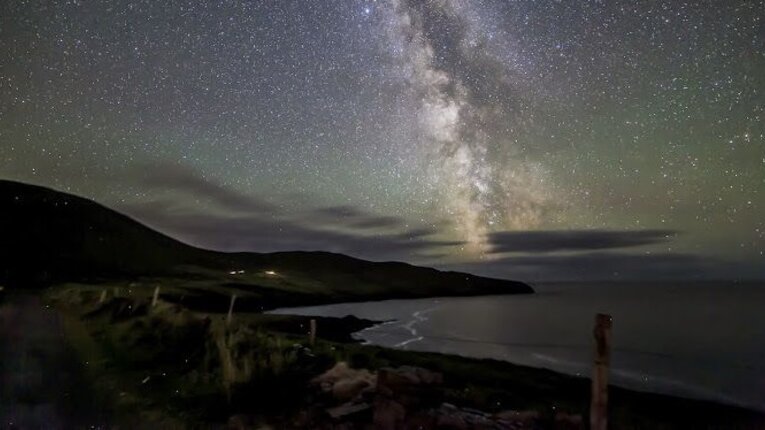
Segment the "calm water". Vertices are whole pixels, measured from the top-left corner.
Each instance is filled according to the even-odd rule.
[[[356,337],[372,344],[409,350],[442,352],[474,357],[488,357],[578,375],[590,375],[592,325],[595,313],[604,312],[614,316],[613,341],[612,380],[615,384],[637,389],[715,400],[765,409],[765,285],[630,285],[590,286],[552,285],[535,287],[539,294],[524,296],[495,296],[384,301],[288,309],[280,309],[274,313],[325,316],[352,316],[388,322],[357,333]]]

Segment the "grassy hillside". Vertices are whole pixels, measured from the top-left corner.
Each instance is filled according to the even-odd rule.
[[[198,261],[205,256],[204,252],[185,245],[146,227],[125,216],[89,200],[40,187],[0,180],[0,226],[3,242],[0,248],[0,278],[3,282],[14,284],[46,283],[64,280],[173,272],[172,268],[185,262]]]
[[[72,281],[101,282],[150,280],[150,284],[162,284],[175,288],[176,299],[207,306],[225,306],[231,291],[239,291],[242,298],[241,305],[263,306],[323,303],[336,301],[459,295],[529,293],[532,289],[523,283],[482,277],[456,272],[444,272],[397,262],[374,263],[338,254],[322,252],[238,253],[222,253],[192,247],[153,230],[124,215],[89,200],[41,187],[0,180],[0,235],[3,239],[0,249],[0,283],[25,288]]]

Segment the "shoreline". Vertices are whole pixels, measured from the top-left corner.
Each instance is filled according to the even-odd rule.
[[[509,410],[534,411],[549,419],[559,412],[587,417],[589,407],[590,380],[549,370],[519,365],[499,360],[470,358],[430,352],[407,351],[362,344],[352,338],[352,334],[381,322],[352,317],[320,319],[316,345],[309,344],[307,323],[312,317],[249,313],[237,314],[232,324],[226,324],[225,314],[194,312],[174,304],[161,301],[155,309],[148,308],[152,290],[134,290],[131,297],[116,297],[99,304],[98,295],[79,286],[69,286],[48,290],[45,295],[47,302],[77,321],[86,333],[88,348],[79,352],[100,365],[92,377],[106,387],[115,400],[114,415],[139,422],[183,422],[196,425],[219,423],[236,414],[261,417],[264,422],[285,424],[305,410],[315,410],[318,404],[309,381],[339,362],[346,362],[350,367],[375,373],[383,369],[413,366],[442,374],[444,382],[438,393],[444,403],[494,414]],[[633,425],[645,428],[684,428],[714,425],[718,428],[763,428],[765,415],[760,411],[713,402],[632,390],[611,386],[611,419],[614,425]]]
[[[388,319],[372,318],[363,311],[357,313],[349,306],[357,303],[338,303],[331,305],[282,308],[267,312],[276,315],[288,315],[311,318],[341,318],[350,316],[376,322],[349,335],[360,344],[413,353],[440,353],[470,360],[491,360],[532,369],[548,370],[567,376],[589,379],[590,363],[574,359],[565,366],[546,365],[543,360],[529,360],[525,357],[515,360],[520,355],[552,354],[559,349],[592,349],[591,345],[526,344],[520,343],[516,344],[463,338],[443,337],[430,331],[430,335],[412,332],[412,337],[407,337],[406,330],[412,330],[411,325],[421,323],[416,314],[428,313],[417,306],[412,309],[420,309],[410,316],[397,315]],[[616,348],[613,352],[631,360],[619,367],[611,367],[611,385],[625,390],[715,403],[765,413],[765,408],[754,401],[747,401],[747,397],[736,397],[734,393],[715,392],[710,386],[697,383],[692,379],[677,379],[649,366],[660,357],[670,361],[686,360],[692,362],[699,358],[635,350],[627,348]],[[489,349],[482,351],[459,349],[461,343],[484,345]],[[448,300],[454,298],[442,296],[419,300],[423,309],[432,301]],[[506,354],[507,358],[497,357],[496,347],[508,347],[510,352]],[[399,299],[368,302],[377,305],[387,304],[395,306]],[[635,358],[649,358],[647,368],[636,364]],[[699,365],[713,371],[714,362]],[[489,297],[503,297],[502,295],[475,296],[474,298]],[[384,330],[385,325],[393,325],[392,329]],[[371,336],[364,336],[364,332],[371,332]],[[425,347],[417,347],[417,343],[423,343]],[[340,309],[332,309],[335,305]],[[381,328],[381,332],[374,331]]]
[[[524,389],[534,385],[536,379],[543,380],[547,384],[551,384],[569,394],[575,394],[579,399],[568,398],[559,400],[560,408],[571,408],[572,404],[578,405],[580,413],[589,407],[590,380],[589,376],[575,376],[549,369],[516,364],[508,361],[490,358],[480,358],[435,352],[406,350],[363,343],[354,337],[350,345],[354,348],[368,348],[375,352],[370,354],[378,357],[383,356],[391,365],[409,363],[440,371],[453,367],[471,367],[475,366],[485,368],[471,374],[482,380],[489,374],[506,374],[500,380],[522,379]],[[765,424],[765,411],[750,407],[711,400],[672,395],[623,387],[615,385],[609,385],[612,409],[645,409],[658,408],[665,413],[674,408],[685,411],[694,411],[708,416],[702,422],[715,422],[715,416],[723,423],[731,419],[731,427],[723,426],[714,428],[760,428],[743,426],[732,424],[738,420],[755,420],[758,426]],[[294,317],[299,320],[308,320],[312,318],[327,320],[335,319],[342,320],[350,317],[314,317],[303,315],[281,315]],[[366,328],[358,331],[348,331],[350,335],[390,321],[379,321],[361,320],[373,324]],[[457,375],[461,379],[468,376],[461,370]],[[470,405],[477,408],[487,405]],[[664,416],[673,422],[673,417]],[[446,370],[445,375],[452,373]],[[471,384],[466,379],[464,383]]]

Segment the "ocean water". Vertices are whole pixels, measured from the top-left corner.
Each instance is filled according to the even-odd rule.
[[[712,400],[765,410],[765,284],[647,284],[581,285],[566,284],[534,286],[538,294],[518,296],[493,296],[382,301],[286,309],[279,309],[273,313],[340,317],[348,315],[385,322],[355,334],[356,338],[372,344],[394,348],[455,354],[472,357],[491,358],[583,376],[590,376],[593,349],[592,332],[595,313],[607,313],[613,316],[611,382],[617,385],[635,389]]]

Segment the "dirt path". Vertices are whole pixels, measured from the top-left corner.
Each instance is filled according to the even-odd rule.
[[[106,428],[107,415],[91,389],[86,376],[85,363],[81,362],[65,340],[61,316],[58,312],[45,306],[38,296],[30,294],[9,295],[0,302],[0,428],[39,429]]]

